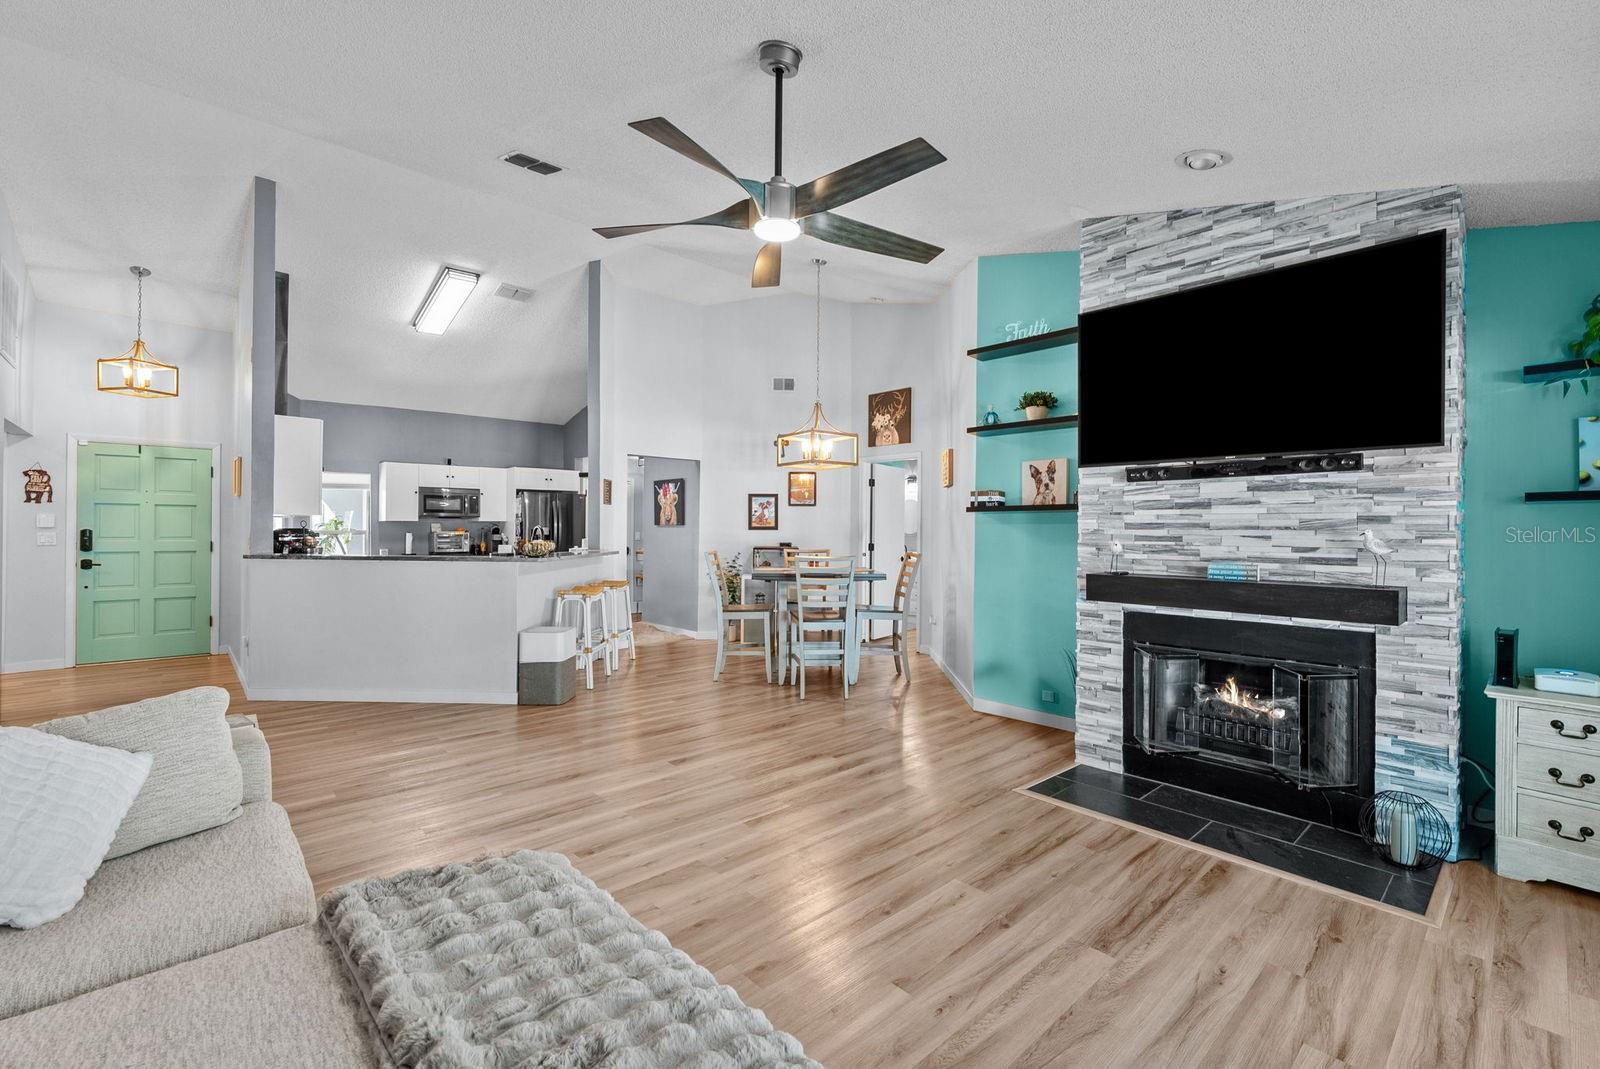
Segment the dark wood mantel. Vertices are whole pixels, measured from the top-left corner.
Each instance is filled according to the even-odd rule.
[[[1338,584],[1252,581],[1235,582],[1188,577],[1123,573],[1088,573],[1086,577],[1086,600],[1174,608],[1234,612],[1388,626],[1402,625],[1407,619],[1407,590],[1403,587]]]

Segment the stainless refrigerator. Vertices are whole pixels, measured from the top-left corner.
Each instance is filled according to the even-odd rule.
[[[545,539],[554,542],[556,552],[565,552],[579,545],[585,537],[585,512],[583,495],[570,491],[519,490],[517,494],[515,533],[517,539]]]

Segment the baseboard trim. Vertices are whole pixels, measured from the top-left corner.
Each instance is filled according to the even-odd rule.
[[[9,673],[19,673],[60,669],[69,667],[64,659],[57,658],[28,661],[12,662],[0,667],[0,672]]]
[[[955,688],[970,708],[975,708],[976,699],[969,688],[949,667],[942,658],[931,647],[922,651],[941,671]]]
[[[1048,727],[1060,730],[1075,732],[1076,727],[1075,717],[1057,715],[980,698],[971,703],[973,708],[979,712]]]
[[[652,628],[668,633],[698,640],[714,641],[716,637],[716,630],[706,631],[699,631],[675,627],[652,622],[644,619],[641,623],[645,624]]]
[[[230,661],[237,680],[248,696],[248,687],[243,669],[231,646],[225,644],[220,647],[219,652],[224,653]]]
[[[247,697],[252,701],[334,702],[361,703],[476,704],[517,705],[516,692],[478,691],[389,691],[325,690],[294,688],[247,688]]]

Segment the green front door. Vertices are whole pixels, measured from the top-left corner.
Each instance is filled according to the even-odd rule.
[[[162,446],[91,443],[79,446],[77,483],[78,569],[76,662],[80,664],[198,654],[210,652],[212,495],[212,451]]]

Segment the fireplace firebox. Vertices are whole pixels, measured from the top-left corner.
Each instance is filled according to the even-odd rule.
[[[1375,635],[1365,632],[1129,611],[1124,614],[1124,771],[1130,774],[1167,782],[1352,831],[1358,828],[1360,808],[1374,791]]]

